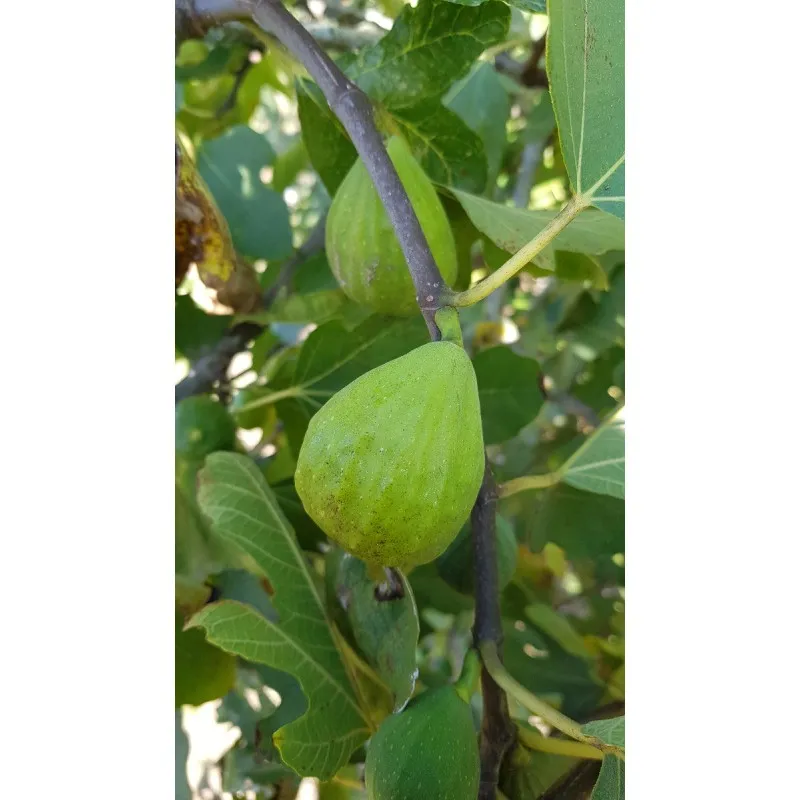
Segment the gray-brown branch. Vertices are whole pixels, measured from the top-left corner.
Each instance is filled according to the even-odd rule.
[[[497,491],[488,458],[485,465],[484,479],[471,515],[471,523],[475,576],[475,620],[473,630],[474,645],[477,649],[481,643],[489,641],[496,643],[498,655],[502,658],[502,646],[503,636],[500,610],[496,538],[496,513]],[[484,667],[481,673],[483,713],[480,737],[480,783],[478,800],[495,800],[501,762],[515,741],[515,730],[510,718],[505,692],[498,686]]]

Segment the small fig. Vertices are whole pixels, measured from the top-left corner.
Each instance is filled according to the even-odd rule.
[[[446,549],[468,517],[480,487],[484,471],[484,450],[476,376],[466,351],[449,341],[430,342],[365,374],[334,395],[311,420],[299,453],[295,478],[296,488],[307,513],[332,540],[370,565],[395,567],[405,570],[433,560]]]
[[[480,766],[476,732],[470,707],[460,696],[452,684],[440,688],[428,690],[412,700],[405,710],[384,720],[367,749],[365,780],[369,800],[419,800],[424,797],[439,800],[475,800],[478,791]]]
[[[404,316],[417,312],[418,308],[413,284],[398,240],[386,212],[363,162],[358,159],[335,193],[326,224],[326,253],[333,272],[344,292],[354,301],[382,314]],[[445,281],[449,285],[455,281],[458,269],[455,242],[446,213],[433,185],[402,139],[394,136],[387,145],[387,150],[419,220],[435,260]]]

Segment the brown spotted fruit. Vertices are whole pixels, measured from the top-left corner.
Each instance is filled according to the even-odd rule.
[[[343,291],[354,301],[379,313],[396,316],[406,316],[419,312],[414,286],[398,240],[386,212],[363,162],[358,159],[335,193],[326,224],[326,253],[333,272]],[[455,241],[446,213],[433,185],[402,139],[394,137],[388,141],[387,150],[410,200],[435,260],[446,283],[450,285],[456,280],[458,268]]]
[[[295,476],[296,488],[307,513],[328,536],[346,550],[371,565],[394,567],[406,570],[435,559],[447,548],[467,519],[481,484],[484,471],[484,452],[477,383],[471,361],[463,349],[450,341],[430,342],[363,375],[334,395],[312,419],[300,450]]]

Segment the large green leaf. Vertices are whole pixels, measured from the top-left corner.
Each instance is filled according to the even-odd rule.
[[[487,163],[483,143],[478,133],[471,129],[463,119],[453,111],[441,104],[440,100],[432,99],[394,111],[392,116],[395,123],[406,138],[411,149],[430,178],[436,182],[470,191],[483,192],[487,179]]]
[[[286,257],[293,252],[288,210],[282,196],[265,185],[260,178],[260,170],[274,161],[275,153],[265,138],[244,124],[229,129],[218,138],[204,142],[198,152],[197,161],[198,170],[210,189],[229,226],[235,247],[243,255],[253,259],[278,259]]]
[[[501,161],[506,145],[506,122],[510,113],[510,102],[507,93],[494,68],[489,64],[484,62],[476,65],[468,76],[454,84],[444,98],[445,105],[460,116],[468,126],[480,136],[485,149],[488,171],[488,186],[493,186],[499,173]]]
[[[548,8],[550,21],[547,45],[547,68],[563,156],[574,191],[589,198],[594,205],[624,219],[624,0],[550,0]]]
[[[543,403],[543,399],[539,386],[540,368],[537,361],[517,355],[509,347],[497,346],[480,351],[473,360],[478,385],[485,444],[498,444],[511,438],[536,417]]]
[[[527,210],[508,207],[462,191],[455,189],[451,191],[459,201],[475,226],[497,246],[508,253],[515,253],[537,235],[553,219],[557,212],[542,210]],[[549,270],[555,270],[555,250],[562,250],[596,255],[624,248],[624,224],[612,215],[596,210],[586,210],[575,218],[534,260],[535,264]]]
[[[439,0],[421,0],[415,9],[408,5],[396,19],[390,32],[374,45],[361,50],[345,71],[373,99],[392,109],[415,104],[422,100],[440,97],[454,81],[464,76],[485,49],[503,40],[508,30],[510,19],[509,8],[503,3],[490,0],[476,8],[468,8]]]
[[[189,625],[205,628],[208,640],[225,650],[295,675],[308,699],[308,710],[303,716],[278,730],[274,738],[284,761],[301,775],[313,775],[323,780],[332,777],[370,733],[367,718],[359,703],[354,685],[335,642],[320,592],[290,527],[273,494],[255,464],[240,454],[212,453],[200,475],[199,505],[211,521],[213,532],[250,555],[273,587],[272,603],[281,621],[275,624],[249,606],[228,600],[207,606],[193,617]]]
[[[624,763],[616,756],[608,755],[603,758],[601,770],[591,796],[590,800],[624,800],[625,794],[625,778]]]
[[[621,409],[614,417],[595,431],[564,465],[562,471],[564,481],[576,488],[624,499],[625,487],[625,438],[624,409]]]

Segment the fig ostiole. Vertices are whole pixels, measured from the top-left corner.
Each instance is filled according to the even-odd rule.
[[[418,312],[418,305],[414,287],[400,244],[363,161],[358,159],[336,191],[326,222],[326,253],[332,270],[344,293],[354,301],[379,313],[404,317]],[[450,286],[457,277],[457,257],[455,241],[445,210],[432,183],[401,138],[393,137],[388,141],[387,150],[410,200],[437,265],[445,282]]]
[[[333,396],[311,420],[299,453],[295,477],[296,489],[307,513],[331,539],[369,565],[394,567],[406,571],[435,559],[447,548],[467,520],[481,484],[484,471],[484,449],[476,378],[470,359],[462,348],[447,341],[431,342],[364,374]]]

